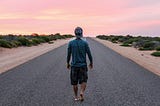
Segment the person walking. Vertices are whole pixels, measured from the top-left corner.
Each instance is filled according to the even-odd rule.
[[[67,52],[67,68],[71,70],[70,73],[71,86],[72,85],[73,85],[73,89],[75,97],[74,98],[75,101],[79,100],[82,101],[84,100],[84,92],[86,88],[88,78],[88,74],[87,71],[88,71],[86,58],[86,54],[87,54],[90,62],[89,67],[91,70],[93,67],[93,61],[90,49],[88,43],[82,39],[83,35],[83,31],[81,27],[76,27],[78,28],[75,28],[74,32],[76,37],[77,38],[69,42]],[[78,84],[80,84],[80,95],[78,98]],[[70,65],[70,60],[72,56],[72,61]]]

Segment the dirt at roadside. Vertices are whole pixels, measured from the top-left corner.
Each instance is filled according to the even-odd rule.
[[[102,40],[97,38],[92,38],[95,40],[110,48],[115,51],[121,55],[126,57],[132,60],[138,64],[154,73],[160,76],[160,57],[155,57],[151,55],[150,54],[155,51],[140,51],[132,47],[123,47],[118,45],[120,44],[115,44],[110,42],[106,40]]]
[[[71,39],[64,39],[66,40],[62,39],[64,40],[58,40],[54,41],[54,43],[52,44],[44,43],[37,46],[27,47],[21,47],[9,49],[0,47],[0,73],[4,72],[21,64],[30,60],[47,52],[63,45],[67,43]]]

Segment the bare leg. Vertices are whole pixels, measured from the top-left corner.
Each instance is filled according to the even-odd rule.
[[[84,94],[84,92],[86,88],[86,83],[84,81],[81,85],[81,90],[80,94]]]
[[[78,99],[78,85],[73,85],[74,95],[75,93],[75,99]]]
[[[86,88],[86,83],[85,82],[81,84],[81,87],[80,96],[82,102],[84,99],[84,92]]]

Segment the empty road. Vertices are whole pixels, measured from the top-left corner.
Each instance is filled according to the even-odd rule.
[[[69,73],[65,66],[66,62],[66,55],[67,45],[62,46],[38,57],[25,63],[10,70],[0,75],[0,106],[160,106],[160,77],[152,73],[138,65],[132,61],[118,54],[110,49],[95,41],[89,38],[87,40],[90,46],[92,52],[94,63],[94,69],[88,71],[89,77],[84,102],[77,102],[73,101],[73,95],[72,88],[70,84]]]

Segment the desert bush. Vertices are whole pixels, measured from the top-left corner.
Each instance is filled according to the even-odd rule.
[[[12,41],[17,39],[17,36],[10,34],[3,36],[3,40],[4,39],[8,41]]]
[[[11,43],[12,47],[17,47],[23,45],[18,41],[12,41]]]
[[[65,37],[58,34],[56,34],[53,36],[57,39],[65,39]]]
[[[12,48],[12,44],[8,41],[3,39],[0,39],[0,46],[3,47],[8,48]]]
[[[140,47],[139,50],[153,50],[153,48],[146,48]]]
[[[133,42],[132,45],[133,46],[137,48],[140,48],[144,46],[145,41],[140,39],[136,42]]]
[[[41,39],[46,42],[49,42],[51,40],[49,36],[40,36],[40,40]]]
[[[3,36],[0,35],[0,39],[3,39]]]
[[[8,38],[10,41],[16,40],[17,36],[13,35],[14,34],[10,34],[9,33]]]
[[[143,48],[146,49],[147,48],[151,50],[154,50],[155,47],[153,46],[156,45],[152,42],[145,42]]]
[[[127,37],[121,36],[123,37],[119,37],[118,42],[122,42],[123,43],[127,41],[129,39]]]
[[[37,46],[38,44],[35,42],[31,40],[30,43],[31,41],[31,45]]]
[[[160,42],[158,41],[151,41],[154,45],[155,48],[159,46],[160,46]]]
[[[133,42],[137,42],[139,40],[136,38],[131,38],[124,42],[125,43],[132,44]]]
[[[156,47],[156,50],[159,51],[160,51],[160,46]]]
[[[53,36],[50,36],[50,39],[52,40],[56,40],[58,39]]]
[[[14,47],[18,47],[18,45],[17,45],[13,42],[11,42],[11,46]]]
[[[37,46],[39,43],[40,42],[35,39],[37,38],[34,38],[30,40],[31,44],[32,45]]]
[[[70,38],[75,37],[73,35],[69,34],[64,34],[66,35],[62,35],[66,38]]]
[[[46,41],[43,39],[39,38],[39,40],[41,43],[45,43]]]
[[[154,50],[158,47],[160,46],[160,37],[146,37],[140,36],[134,37],[130,35],[123,36],[121,35],[112,35],[108,36],[104,35],[97,35],[99,36],[95,36],[100,39],[108,40],[114,43],[118,43],[119,42],[123,44],[120,46],[127,46],[127,47],[132,45],[133,47],[138,48],[140,49],[138,50]],[[159,51],[159,48],[158,49]]]
[[[55,35],[52,34],[51,36],[52,36],[52,38],[53,40],[57,40],[57,39],[63,39],[63,37],[60,35],[60,33],[56,33]],[[65,37],[64,38],[65,38]]]
[[[100,35],[96,36],[96,38],[103,39],[104,40],[108,40],[109,37],[104,35]]]
[[[110,40],[112,43],[116,43],[118,39],[118,37],[111,37]]]
[[[158,57],[160,57],[160,52],[156,51],[158,52],[153,52],[151,55]]]
[[[41,43],[40,39],[36,38],[33,38],[32,41],[33,45],[37,45]]]
[[[156,37],[155,36],[154,41],[159,41],[160,43],[160,37]]]
[[[41,43],[44,43],[48,41],[47,39],[45,40],[40,37],[36,38],[32,38],[31,41],[33,45],[37,45]]]
[[[0,41],[1,39],[0,44],[0,46],[5,47],[11,48],[12,47],[24,46],[28,46],[37,45],[41,43],[49,42],[50,43],[54,43],[49,41],[52,41],[50,40],[62,39],[74,37],[75,36],[73,36],[69,34],[61,35],[58,33],[54,35],[53,34],[46,36],[45,35],[39,36],[38,34],[32,35],[22,35],[24,36],[20,35],[20,36],[10,34],[6,35],[0,35]]]
[[[16,40],[18,41],[24,46],[31,46],[32,44],[33,43],[26,38],[24,37],[20,37]]]
[[[123,42],[125,40],[123,38],[119,38],[118,41],[119,42]]]

